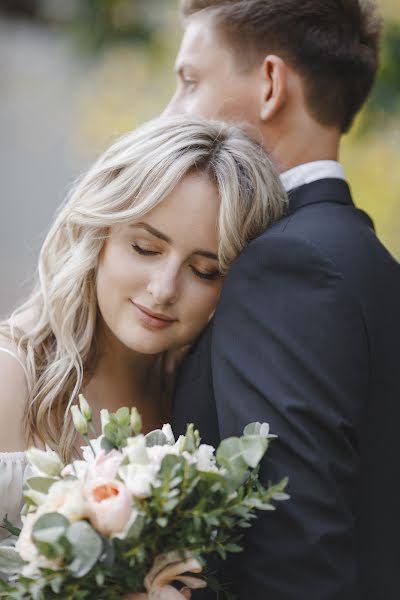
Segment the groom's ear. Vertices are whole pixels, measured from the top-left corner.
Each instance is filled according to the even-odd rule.
[[[262,66],[262,76],[260,106],[260,119],[265,122],[269,120],[275,116],[285,104],[287,100],[288,88],[288,71],[287,66],[281,58],[275,55],[268,55],[264,60]]]

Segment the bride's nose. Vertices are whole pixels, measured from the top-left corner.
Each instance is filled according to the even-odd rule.
[[[171,305],[177,301],[179,293],[179,282],[180,274],[178,266],[172,264],[170,265],[166,265],[153,274],[147,286],[147,292],[152,296],[155,303],[161,306],[164,305]]]

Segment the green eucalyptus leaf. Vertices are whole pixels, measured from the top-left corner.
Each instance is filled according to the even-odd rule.
[[[248,464],[244,459],[242,450],[239,443],[239,438],[232,437],[221,442],[216,454],[216,459],[219,466],[223,467],[226,471],[226,475],[225,477],[231,491],[233,491],[243,484],[249,478]]]
[[[228,543],[225,548],[227,552],[233,553],[237,553],[242,552],[243,548],[237,544],[232,543]]]
[[[176,508],[180,501],[179,498],[173,498],[169,500],[164,504],[163,508],[165,512],[170,512]]]
[[[261,435],[246,435],[239,439],[239,447],[242,453],[242,457],[250,468],[255,468],[259,463],[263,457],[268,447],[268,440],[264,437],[259,436]]]
[[[107,452],[107,453],[114,449],[115,449],[115,444],[109,440],[106,436],[107,435],[103,435],[101,442],[101,448]]]
[[[51,486],[58,480],[53,478],[43,477],[38,477],[34,476],[36,477],[31,477],[27,479],[26,483],[29,488],[41,493],[47,494]]]
[[[163,459],[161,464],[160,473],[160,480],[168,479],[169,484],[172,488],[179,484],[182,480],[182,475],[181,473],[185,465],[185,461],[184,457],[172,454],[167,454]]]
[[[142,514],[138,514],[135,520],[129,529],[127,533],[126,539],[131,540],[138,539],[140,535],[141,534],[145,524],[145,516]]]
[[[244,430],[243,434],[246,436],[258,435],[263,437],[268,438],[270,434],[270,427],[268,423],[266,423],[254,422],[247,425]]]
[[[24,565],[27,564],[21,558],[17,551],[13,547],[7,546],[0,546],[0,571],[6,574],[10,574],[19,573]]]
[[[99,561],[109,567],[112,567],[114,563],[116,554],[114,545],[111,540],[107,539],[108,538],[103,538],[102,543],[103,541],[103,547],[101,557],[100,555]]]
[[[288,494],[281,492],[277,492],[273,494],[272,495],[272,499],[276,501],[285,501],[290,499],[290,497]]]
[[[216,455],[217,463],[222,466],[237,471],[245,471],[247,468],[247,464],[242,456],[243,452],[240,446],[240,440],[236,437],[231,437],[222,441],[217,451]]]
[[[64,558],[69,554],[70,548],[69,544],[65,537],[66,531],[69,525],[69,521],[62,515],[58,513],[49,513],[40,517],[36,522],[33,528],[32,535],[32,540],[40,553],[50,559]]]
[[[34,525],[32,532],[32,538],[35,544],[38,542],[43,542],[50,545],[59,541],[61,537],[65,535],[66,531],[69,526],[69,521],[62,515],[58,513],[48,513],[41,516]]]
[[[112,441],[117,437],[118,431],[118,425],[111,420],[110,419],[110,422],[105,425],[104,428],[104,435],[108,440]],[[112,414],[110,418],[111,419],[112,419]]]
[[[117,421],[118,425],[122,426],[122,427],[130,425],[131,415],[129,408],[125,407],[123,407],[119,409],[114,414]]]
[[[59,576],[61,577],[55,577],[57,578],[51,580],[50,585],[52,591],[57,595],[59,595],[61,591],[63,583],[63,577]]]
[[[145,437],[146,446],[148,447],[159,446],[163,446],[168,444],[168,440],[165,434],[160,430],[155,430],[153,431],[148,433]]]
[[[99,587],[103,587],[105,582],[105,574],[101,572],[97,572],[95,576],[95,580],[98,586]]]
[[[66,536],[71,545],[73,558],[68,568],[72,576],[76,578],[81,578],[88,574],[103,553],[103,543],[101,538],[89,524],[85,521],[80,521],[70,525],[67,531]]]

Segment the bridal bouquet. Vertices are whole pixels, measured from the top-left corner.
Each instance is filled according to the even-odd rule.
[[[273,510],[272,502],[289,498],[284,492],[287,480],[265,489],[258,478],[258,467],[272,437],[267,424],[254,423],[247,426],[242,437],[234,437],[224,440],[217,449],[201,443],[199,433],[189,424],[185,435],[175,441],[170,425],[145,435],[141,435],[141,419],[136,409],[122,408],[112,415],[106,410],[101,411],[102,435],[90,439],[89,430],[94,435],[91,408],[81,395],[79,405],[72,408],[75,427],[85,438],[87,445],[82,448],[82,459],[65,466],[55,452],[33,448],[27,453],[35,474],[25,485],[22,531],[18,530],[5,520],[5,527],[19,536],[14,546],[0,547],[0,571],[9,575],[8,581],[0,581],[0,598],[37,600],[59,598],[74,600],[84,599],[119,600],[127,593],[147,592],[150,598],[177,598],[177,591],[169,583],[179,581],[193,589],[217,584],[201,575],[209,554],[216,553],[223,558],[230,552],[240,552],[240,530],[250,526],[257,510]]]

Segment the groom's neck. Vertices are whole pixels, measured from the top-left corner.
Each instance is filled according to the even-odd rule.
[[[341,137],[341,133],[336,129],[323,127],[314,121],[307,120],[303,121],[299,120],[294,127],[287,126],[283,127],[269,129],[263,133],[266,148],[272,159],[278,167],[281,173],[296,166],[310,162],[324,160],[338,160]]]

